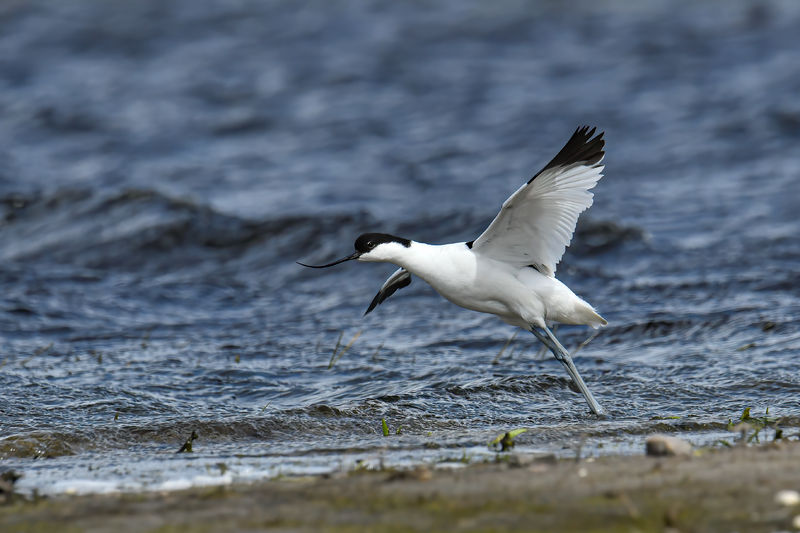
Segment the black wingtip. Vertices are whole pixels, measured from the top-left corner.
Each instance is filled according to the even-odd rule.
[[[583,164],[589,166],[598,164],[603,158],[605,154],[604,149],[605,141],[603,138],[604,132],[602,131],[595,136],[596,128],[585,125],[577,128],[571,137],[554,158],[539,172],[527,183],[530,183],[537,176],[546,170],[553,168],[567,166],[575,164]]]
[[[378,292],[372,300],[369,306],[363,316],[365,316],[375,309],[379,305],[388,298],[393,295],[396,291],[409,285],[410,285],[412,279],[410,274],[409,276],[403,278],[384,289],[379,290]]]
[[[367,315],[375,309],[379,303],[379,299],[381,294],[382,293],[378,292],[369,305],[363,316]]]

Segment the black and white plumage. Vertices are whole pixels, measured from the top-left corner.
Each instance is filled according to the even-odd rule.
[[[431,245],[381,233],[370,233],[360,236],[355,243],[356,253],[332,263],[312,268],[323,268],[354,259],[367,262],[390,262],[400,267],[387,280],[373,299],[365,314],[369,313],[398,290],[410,284],[412,274],[420,277],[445,298],[462,307],[496,315],[506,322],[530,331],[553,352],[581,391],[593,412],[599,414],[603,412],[576,369],[569,354],[549,329],[548,324],[557,323],[589,325],[595,328],[608,324],[592,307],[555,278],[556,267],[571,240],[579,215],[592,205],[593,195],[590,191],[602,177],[604,150],[603,132],[595,135],[595,129],[586,126],[576,130],[567,143],[549,163],[508,198],[495,218],[481,235],[473,241],[440,245]]]
[[[407,286],[411,283],[411,274],[403,268],[399,268],[386,280],[371,302],[364,315],[368,314],[384,301],[392,295],[398,290]]]

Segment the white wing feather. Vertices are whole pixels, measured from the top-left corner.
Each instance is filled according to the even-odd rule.
[[[602,139],[593,152],[578,152],[577,157],[588,157],[585,161],[570,162],[569,157],[558,159],[562,153],[542,171],[521,187],[503,203],[502,209],[489,226],[472,244],[473,251],[521,267],[531,264],[546,275],[552,276],[572,237],[579,215],[593,204],[593,195],[590,191],[602,177]],[[579,145],[586,146],[593,131]],[[586,135],[586,129],[577,131]]]

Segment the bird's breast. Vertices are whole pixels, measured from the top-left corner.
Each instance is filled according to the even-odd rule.
[[[457,250],[452,253],[442,253],[419,271],[414,272],[445,298],[455,304],[471,310],[505,316],[512,312],[514,299],[520,295],[520,289],[525,289],[508,269],[492,261],[483,259],[470,251],[464,246],[465,252]]]

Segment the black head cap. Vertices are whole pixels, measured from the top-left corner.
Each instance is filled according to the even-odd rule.
[[[356,251],[362,253],[367,253],[380,244],[390,242],[396,242],[403,245],[405,247],[410,247],[411,240],[383,233],[366,233],[358,237],[354,244]]]

